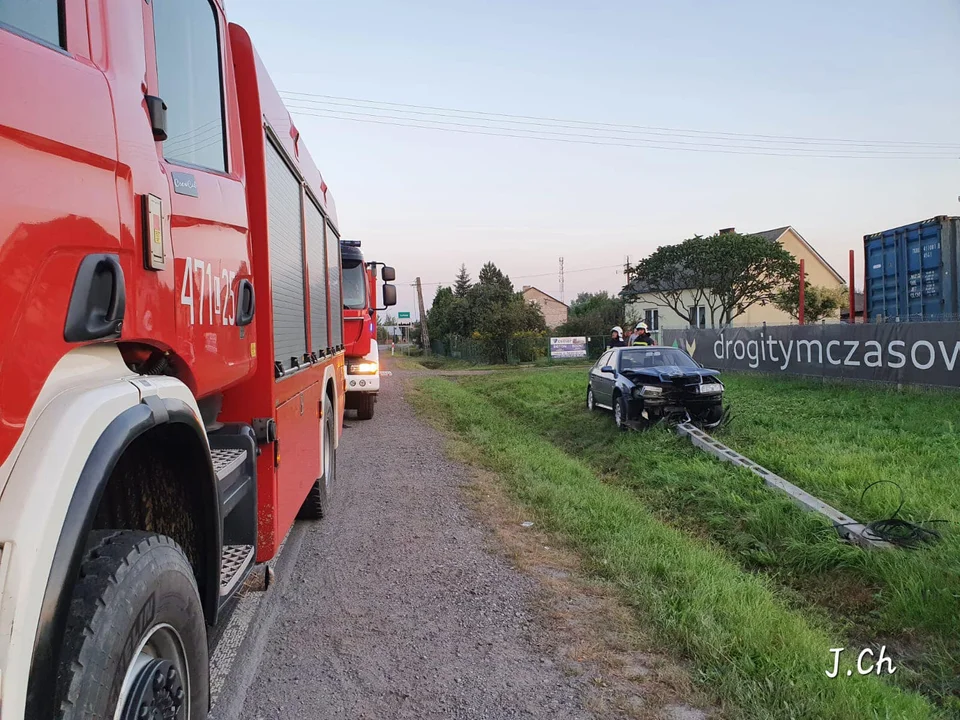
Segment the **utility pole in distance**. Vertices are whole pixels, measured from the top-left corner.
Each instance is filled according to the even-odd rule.
[[[421,279],[417,276],[416,281],[417,296],[421,330],[421,335],[425,354],[430,355],[430,343],[423,300]]]

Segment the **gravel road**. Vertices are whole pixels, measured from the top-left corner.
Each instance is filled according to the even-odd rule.
[[[348,418],[338,457],[338,483],[332,515],[316,524],[297,524],[277,565],[277,582],[261,601],[214,709],[215,720],[439,718],[589,718],[583,706],[585,679],[569,677],[536,647],[540,621],[531,609],[535,581],[511,568],[507,562],[489,551],[484,529],[466,506],[460,488],[470,480],[466,470],[444,457],[440,435],[418,420],[402,396],[401,379],[396,375],[385,379],[374,420],[363,422]]]

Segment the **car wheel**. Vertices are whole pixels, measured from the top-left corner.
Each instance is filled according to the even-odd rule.
[[[191,566],[178,545],[168,537],[145,532],[109,530],[91,533],[72,598],[61,659],[57,692],[58,720],[80,720],[84,718],[116,718],[167,717],[187,720],[207,718],[209,695],[208,645],[203,610]]]
[[[595,397],[592,388],[588,386],[587,396],[587,400],[586,402],[588,411],[592,412],[596,410]]]
[[[614,397],[614,420],[617,428],[622,431],[627,430],[626,422],[627,414],[626,400],[621,394]]]

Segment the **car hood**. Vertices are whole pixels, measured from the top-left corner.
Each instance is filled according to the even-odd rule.
[[[692,368],[673,365],[666,365],[632,370],[622,373],[628,378],[638,381],[651,380],[659,382],[670,382],[676,379],[685,378],[692,378],[713,379],[719,375],[719,371],[705,368]]]

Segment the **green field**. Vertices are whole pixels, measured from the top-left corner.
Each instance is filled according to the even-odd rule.
[[[936,525],[945,538],[931,548],[869,553],[841,542],[828,524],[768,489],[751,473],[717,462],[665,430],[617,434],[608,415],[585,412],[585,371],[558,370],[551,372],[502,372],[480,377],[421,380],[420,407],[479,449],[516,495],[593,562],[596,571],[616,581],[643,621],[652,624],[665,642],[693,660],[703,686],[716,695],[734,717],[928,717],[921,694],[944,716],[960,717],[960,526],[947,523]],[[911,520],[960,520],[960,450],[954,430],[960,426],[958,397],[746,376],[725,377],[736,419],[719,435],[726,443],[862,522],[890,516],[900,502],[897,488],[878,485],[861,500],[862,489],[875,480],[889,479],[901,484],[906,500],[901,516]],[[826,679],[830,647],[880,647],[893,657],[898,671],[882,680]]]

